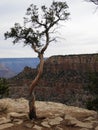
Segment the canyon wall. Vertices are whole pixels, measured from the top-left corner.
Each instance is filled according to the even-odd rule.
[[[93,73],[98,72],[98,54],[87,54],[82,55],[77,55],[57,56],[53,56],[47,59],[46,60],[44,66],[44,71],[42,76],[35,90],[36,98],[38,100],[52,101],[61,102],[68,105],[72,105],[81,107],[85,107],[87,101],[92,99],[92,95],[90,94],[88,89],[89,79],[89,73]],[[18,97],[22,97],[22,96],[26,97],[28,96],[29,86],[32,79],[34,79],[35,75],[36,75],[37,71],[36,69],[32,69],[27,67],[25,67],[24,71],[19,74],[15,77],[9,80],[10,84],[10,97],[14,97],[14,98]]]

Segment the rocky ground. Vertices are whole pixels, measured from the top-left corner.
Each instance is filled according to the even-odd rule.
[[[38,119],[32,121],[28,119],[28,101],[22,98],[20,99],[1,99],[0,102],[0,130],[39,130],[98,130],[98,116],[97,112],[84,109],[76,107],[71,106],[67,106],[63,104],[59,103],[49,102],[36,101],[36,105],[37,111]]]

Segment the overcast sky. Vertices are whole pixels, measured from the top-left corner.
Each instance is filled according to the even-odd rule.
[[[45,57],[48,57],[52,55],[62,55],[71,54],[96,53],[98,52],[98,9],[96,12],[96,6],[92,3],[86,2],[83,0],[66,0],[67,3],[69,7],[68,12],[70,12],[69,20],[64,23],[62,27],[59,31],[62,38],[62,41],[61,38],[58,42],[58,43],[51,44],[45,53]],[[51,4],[52,0],[1,0],[0,3],[0,58],[11,57],[35,57],[36,55],[30,47],[23,47],[23,44],[19,44],[13,45],[12,41],[11,39],[5,40],[4,39],[4,33],[10,29],[14,24],[16,22],[23,24],[23,18],[25,15],[26,10],[29,6],[31,3],[35,4],[39,6],[43,4],[47,5]],[[63,1],[65,0],[61,0]]]

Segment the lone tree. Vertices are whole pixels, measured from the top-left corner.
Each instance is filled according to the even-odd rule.
[[[22,27],[19,23],[15,23],[14,25],[15,26],[11,28],[9,32],[8,31],[3,35],[5,35],[5,39],[9,38],[13,38],[13,43],[15,44],[21,41],[25,44],[23,45],[30,45],[33,50],[38,54],[38,58],[40,59],[40,62],[37,75],[33,81],[32,82],[30,86],[29,99],[29,117],[30,119],[34,119],[37,118],[36,113],[35,100],[34,93],[34,89],[38,82],[41,76],[43,71],[44,59],[43,55],[50,43],[56,40],[56,36],[54,39],[53,34],[58,25],[60,21],[64,21],[68,20],[69,13],[67,12],[68,4],[67,6],[66,2],[57,2],[53,1],[50,7],[46,7],[45,5],[41,6],[41,9],[39,10],[36,5],[31,4],[29,8],[28,8],[26,13],[26,17],[24,17],[24,23]]]

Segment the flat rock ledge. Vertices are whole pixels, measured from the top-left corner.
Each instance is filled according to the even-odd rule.
[[[6,129],[7,130],[15,130],[15,126],[16,127],[18,128],[20,125],[26,130],[30,129],[39,130],[98,130],[98,116],[97,112],[88,110],[86,109],[70,106],[65,105],[60,103],[51,102],[47,102],[37,101],[36,102],[37,113],[38,119],[34,120],[29,120],[28,115],[28,102],[27,100],[23,98],[17,99],[12,99],[6,98],[8,99],[0,99],[0,130]]]

